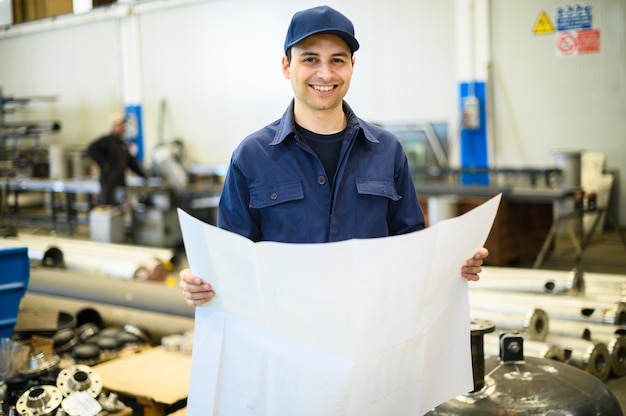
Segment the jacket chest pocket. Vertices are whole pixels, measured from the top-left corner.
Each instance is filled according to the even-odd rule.
[[[397,201],[401,199],[401,197],[397,192],[395,184],[392,180],[378,180],[356,179],[356,185],[357,191],[359,195],[365,195],[382,197],[388,200]]]
[[[252,186],[250,189],[250,208],[255,209],[261,209],[275,206],[293,201],[302,200],[304,199],[304,194],[301,182],[290,182],[288,183],[282,183],[265,186]]]

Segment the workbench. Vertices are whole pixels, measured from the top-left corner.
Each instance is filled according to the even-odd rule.
[[[139,405],[143,406],[144,416],[162,416],[185,406],[189,388],[191,365],[191,355],[183,354],[177,351],[167,351],[161,347],[155,347],[135,354],[129,355],[96,365],[92,368],[101,376],[104,389],[115,393],[120,396],[134,399]]]
[[[93,197],[99,193],[100,185],[98,181],[91,178],[57,179],[25,178],[0,178],[0,183],[2,194],[0,198],[0,211],[3,217],[11,215],[20,217],[19,194],[26,192],[36,192],[48,195],[50,208],[49,217],[52,229],[57,230],[60,212],[65,212],[65,221],[71,234],[77,224],[78,205],[82,205],[80,209],[87,213],[94,207]],[[172,199],[170,208],[180,207],[205,222],[216,223],[216,210],[221,190],[211,186],[197,185],[191,185],[183,189],[171,189],[160,177],[153,177],[146,179],[132,176],[127,178],[127,192],[129,196],[136,195],[139,199],[158,194],[167,195],[168,200]],[[87,202],[82,204],[77,203],[77,197],[82,194],[87,196]],[[12,195],[13,199],[12,204],[8,205],[8,195]],[[63,202],[56,201],[58,195],[62,196]]]
[[[485,245],[490,253],[485,262],[486,265],[497,266],[508,266],[532,263],[541,253],[542,257],[550,247],[544,244],[550,236],[550,231],[567,209],[562,207],[571,205],[572,211],[576,200],[582,191],[580,187],[566,188],[495,186],[467,185],[432,182],[415,183],[424,214],[428,216],[428,199],[432,197],[454,196],[456,200],[456,210],[453,215],[460,215],[474,208],[497,194],[502,193],[502,201],[492,228]]]

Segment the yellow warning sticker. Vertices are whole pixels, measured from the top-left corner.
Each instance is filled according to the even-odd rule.
[[[555,29],[546,12],[542,11],[539,16],[534,26],[533,31],[534,34],[547,34],[554,33]]]

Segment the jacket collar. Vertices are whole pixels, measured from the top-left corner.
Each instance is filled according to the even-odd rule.
[[[273,140],[269,145],[277,145],[281,143],[289,137],[293,137],[295,133],[294,106],[294,100],[292,99],[291,103],[281,118]],[[343,105],[343,109],[347,117],[347,129],[356,128],[361,132],[363,137],[370,142],[375,143],[379,143],[379,142],[370,131],[366,123],[359,119],[348,104],[344,100]]]

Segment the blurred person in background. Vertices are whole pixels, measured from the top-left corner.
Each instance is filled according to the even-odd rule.
[[[111,129],[109,133],[95,139],[87,146],[86,153],[98,167],[98,178],[100,185],[100,192],[97,199],[97,205],[123,205],[126,200],[126,175],[128,168],[145,179],[147,175],[140,163],[125,141],[125,135],[128,118],[122,113],[116,112],[111,117]]]

